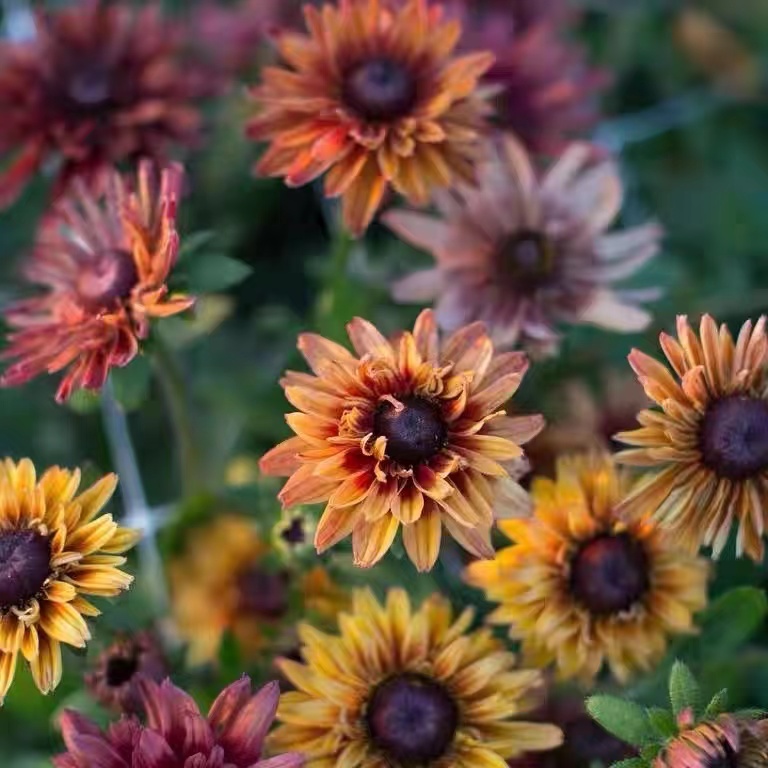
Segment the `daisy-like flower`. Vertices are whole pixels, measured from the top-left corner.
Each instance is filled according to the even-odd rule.
[[[628,358],[647,394],[662,410],[646,410],[637,415],[641,428],[616,435],[620,441],[636,447],[617,455],[623,463],[646,468],[662,468],[639,485],[626,501],[627,508],[657,509],[656,517],[675,540],[694,553],[702,545],[711,546],[715,558],[722,552],[734,523],[738,523],[736,551],[760,562],[764,555],[763,535],[768,521],[768,508],[765,501],[768,485],[768,341],[764,316],[755,324],[748,320],[742,327],[736,342],[725,325],[718,327],[712,316],[703,316],[698,337],[684,315],[677,318],[677,339],[663,332],[659,341],[673,371],[636,349]]]
[[[519,137],[530,151],[552,155],[561,152],[571,138],[585,135],[599,119],[598,96],[608,81],[606,73],[588,66],[581,48],[562,33],[561,25],[566,16],[564,3],[524,0],[455,0],[447,5],[451,13],[462,22],[461,47],[466,50],[490,50],[496,59],[484,77],[484,83],[492,85],[495,91],[496,123]]]
[[[174,224],[182,177],[182,167],[173,164],[157,176],[148,160],[140,164],[135,187],[113,170],[104,179],[102,191],[96,195],[87,190],[83,182],[75,181],[72,193],[59,201],[43,224],[35,248],[24,270],[28,281],[44,287],[44,294],[18,302],[5,311],[6,320],[13,328],[2,358],[15,360],[0,379],[4,386],[17,386],[45,372],[52,373],[67,369],[55,397],[61,403],[77,388],[100,389],[111,367],[127,365],[138,353],[140,341],[148,336],[150,318],[171,316],[189,308],[195,300],[181,295],[168,295],[167,280],[176,260],[179,240]]]
[[[62,675],[61,643],[83,649],[91,635],[84,618],[98,616],[100,612],[82,595],[112,597],[129,587],[133,578],[119,569],[127,559],[121,555],[139,539],[138,531],[120,527],[109,514],[99,514],[116,488],[117,477],[110,474],[77,495],[81,473],[55,467],[48,469],[38,482],[33,464],[26,458],[17,463],[6,458],[0,466],[0,704],[12,684],[19,654],[27,661],[37,688],[45,695],[57,687]]]
[[[125,717],[112,724],[105,733],[92,721],[72,710],[66,710],[61,717],[61,730],[68,751],[53,758],[54,768],[176,768],[182,766],[194,768],[302,768],[304,761],[300,754],[292,752],[266,758],[262,754],[265,737],[273,721],[280,696],[277,683],[269,683],[254,694],[248,676],[226,687],[212,705],[207,716],[202,715],[196,703],[189,695],[166,680],[161,684],[146,680],[142,685],[146,724],[142,725],[135,717]]]
[[[357,236],[366,229],[390,187],[416,204],[428,203],[432,189],[452,186],[458,181],[474,183],[476,160],[481,147],[479,137],[489,108],[477,80],[493,62],[492,54],[481,52],[457,57],[452,54],[461,32],[458,21],[444,21],[442,6],[423,0],[387,3],[382,0],[339,0],[339,4],[304,8],[308,34],[283,34],[276,43],[289,68],[268,67],[263,72],[263,84],[252,92],[262,111],[248,123],[248,135],[255,140],[268,140],[272,143],[257,165],[257,173],[284,178],[289,186],[299,186],[325,174],[325,195],[342,198],[342,212],[346,227]]]
[[[225,633],[231,632],[245,656],[253,659],[269,648],[284,647],[293,643],[295,636],[291,629],[297,607],[304,615],[311,614],[330,621],[348,604],[348,594],[333,581],[325,569],[317,567],[302,575],[269,562],[278,552],[262,539],[252,524],[242,516],[224,514],[188,533],[182,552],[171,561],[168,568],[173,617],[180,636],[188,645],[188,660],[193,665],[215,662]]]
[[[260,462],[265,474],[291,475],[279,496],[286,509],[298,504],[328,501],[315,533],[315,547],[321,553],[351,534],[356,565],[371,567],[388,551],[402,523],[405,549],[419,570],[430,570],[439,554],[442,526],[466,549],[480,558],[495,554],[489,536],[495,517],[514,517],[529,514],[529,497],[509,475],[509,464],[523,457],[521,446],[542,429],[543,419],[537,415],[509,418],[500,408],[517,390],[528,366],[524,353],[496,354],[482,324],[469,325],[441,343],[431,311],[420,314],[413,332],[405,332],[390,343],[371,323],[356,317],[347,327],[357,357],[342,346],[313,334],[303,334],[298,346],[316,376],[289,371],[281,383],[288,399],[299,411],[285,417],[296,436],[274,448]]]
[[[503,759],[558,746],[563,739],[560,730],[553,725],[513,720],[533,709],[543,682],[539,671],[515,669],[515,658],[486,630],[467,632],[474,615],[468,609],[454,622],[448,602],[435,595],[414,611],[404,590],[390,590],[385,605],[380,605],[368,590],[354,592],[352,611],[339,617],[340,635],[327,635],[306,624],[300,627],[304,663],[283,659],[277,664],[298,690],[284,694],[278,711],[279,726],[269,742],[278,750],[302,744],[309,768],[332,766],[339,768],[409,768],[487,768],[505,765]]]
[[[57,10],[41,10],[36,14],[35,35],[30,41],[0,43],[0,109],[4,117],[0,126],[0,150],[12,159],[0,178],[0,205],[12,204],[32,175],[51,157],[60,163],[57,191],[62,192],[74,176],[89,178],[104,168],[125,159],[147,157],[162,161],[171,145],[195,143],[201,122],[196,101],[216,88],[207,71],[183,53],[190,46],[182,26],[163,19],[155,2],[137,11],[127,3],[108,3],[103,0],[80,0],[69,7]]]
[[[142,680],[149,679],[160,683],[168,674],[168,664],[157,636],[152,631],[142,631],[132,635],[126,635],[119,637],[100,654],[93,667],[85,676],[86,686],[94,698],[105,707],[119,713],[130,714],[138,714],[142,712],[142,706],[140,686]]]
[[[654,223],[615,233],[606,233],[621,208],[622,189],[617,170],[610,160],[590,164],[591,148],[584,144],[573,144],[543,176],[538,176],[524,147],[510,135],[505,135],[492,147],[491,156],[481,167],[479,187],[437,196],[436,203],[442,218],[409,210],[388,211],[382,220],[402,238],[434,255],[436,267],[407,276],[393,287],[396,300],[423,303],[435,299],[438,324],[450,331],[477,319],[485,322],[500,347],[521,343],[542,354],[556,351],[560,337],[556,327],[561,323],[587,323],[626,333],[645,328],[651,316],[637,304],[644,293],[615,290],[611,284],[632,274],[657,253],[661,231]]]
[[[503,522],[501,529],[515,544],[498,552],[495,561],[471,563],[465,574],[469,583],[484,590],[489,599],[501,604],[489,620],[510,627],[510,636],[521,640],[526,661],[541,667],[554,662],[561,678],[578,677],[590,684],[606,663],[617,680],[624,682],[637,670],[649,670],[663,656],[669,636],[693,631],[693,614],[706,605],[708,567],[704,559],[685,555],[652,521],[649,510],[632,518],[622,518],[616,510],[630,489],[629,476],[617,471],[610,456],[589,454],[560,460],[555,481],[538,477],[533,484],[534,516],[531,520]]]

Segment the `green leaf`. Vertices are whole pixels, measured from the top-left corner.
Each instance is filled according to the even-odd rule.
[[[635,758],[630,758],[619,761],[612,764],[610,768],[647,768],[647,762],[641,758],[637,757]]]
[[[185,236],[181,241],[178,256],[179,261],[187,257],[197,255],[199,251],[213,242],[216,235],[215,231],[206,230],[202,230]]]
[[[678,660],[674,664],[671,671],[669,685],[669,694],[673,712],[676,718],[683,710],[690,708],[697,718],[701,713],[701,694],[699,686],[691,671],[685,664]]]
[[[737,709],[733,714],[734,716],[741,719],[757,720],[765,718],[768,714],[765,709],[753,708]]]
[[[718,598],[701,617],[702,631],[699,638],[699,647],[710,653],[713,649],[721,656],[738,651],[763,624],[768,614],[768,597],[762,590],[752,587],[740,587],[729,591]]]
[[[95,413],[99,410],[101,402],[101,395],[98,391],[83,389],[79,389],[74,391],[67,402],[67,406],[75,412],[82,415]]]
[[[238,260],[219,254],[209,254],[197,256],[186,265],[185,273],[187,290],[192,293],[208,293],[222,291],[241,282],[251,274],[252,270],[250,266]]]
[[[618,738],[632,745],[639,746],[651,743],[656,739],[656,734],[645,709],[636,703],[608,695],[594,695],[587,699],[586,704],[587,711],[604,729]]]
[[[648,708],[647,714],[649,721],[659,736],[665,739],[676,735],[678,731],[677,725],[673,714],[668,710],[657,707]]]
[[[704,713],[704,718],[713,718],[727,711],[728,707],[728,693],[727,689],[723,689],[716,694],[715,694],[707,706]]]
[[[151,364],[146,356],[137,356],[129,365],[123,368],[116,368],[111,371],[110,376],[115,398],[126,412],[135,410],[142,406],[148,396],[152,373]]]

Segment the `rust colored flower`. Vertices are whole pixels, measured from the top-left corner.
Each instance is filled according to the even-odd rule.
[[[279,724],[269,743],[279,750],[302,744],[309,768],[489,768],[504,765],[504,759],[557,747],[563,735],[555,725],[517,720],[535,706],[543,681],[538,670],[516,668],[515,658],[485,629],[469,631],[473,616],[471,609],[454,619],[448,602],[435,595],[418,608],[412,608],[405,590],[393,589],[382,606],[367,589],[354,592],[352,611],[339,617],[340,635],[328,635],[307,624],[301,627],[303,663],[282,658],[277,664],[298,690],[283,695],[278,713]]]
[[[155,2],[137,10],[128,3],[108,3],[103,0],[81,0],[61,10],[41,10],[37,13],[35,35],[31,41],[0,43],[0,110],[4,116],[0,128],[0,150],[12,157],[7,169],[0,177],[0,205],[7,206],[15,200],[31,176],[51,157],[60,163],[56,192],[62,192],[73,177],[82,176],[91,181],[100,170],[125,159],[147,157],[163,161],[170,146],[196,142],[200,124],[197,101],[216,87],[206,71],[185,55],[188,44],[183,26],[163,18]]]
[[[261,538],[254,527],[246,518],[232,514],[222,514],[188,534],[183,550],[168,566],[172,604],[172,613],[180,636],[188,645],[188,660],[193,665],[215,662],[225,633],[231,632],[244,656],[252,660],[267,651],[286,647],[295,641],[293,629],[297,608],[303,614],[310,614],[329,621],[348,604],[348,593],[334,582],[326,570],[318,566],[303,574],[269,562],[278,552]]]
[[[677,737],[669,741],[658,756],[651,762],[651,768],[709,768],[720,766],[731,768],[765,768],[768,764],[768,719],[756,721],[747,719],[731,714],[723,714],[714,719],[701,722],[694,726],[683,729]]]
[[[622,188],[617,169],[609,160],[591,164],[591,150],[586,144],[572,144],[544,175],[538,176],[524,147],[511,135],[504,136],[492,148],[491,156],[481,165],[479,186],[441,195],[435,200],[442,218],[407,210],[388,211],[382,220],[401,237],[434,255],[436,267],[412,274],[394,285],[395,299],[421,303],[435,299],[438,324],[451,331],[471,321],[484,320],[499,347],[522,343],[540,354],[556,351],[560,337],[556,327],[561,323],[587,323],[627,333],[645,328],[651,316],[637,304],[648,293],[614,289],[611,284],[632,274],[657,253],[661,231],[654,223],[619,232],[607,232],[621,208]]]
[[[190,696],[167,680],[160,684],[150,681],[142,682],[143,704],[146,714],[146,725],[131,717],[125,717],[113,724],[104,732],[92,721],[72,710],[65,710],[61,717],[61,729],[67,752],[52,758],[56,768],[188,768],[302,768],[304,761],[300,754],[292,752],[268,758],[262,756],[265,738],[274,718],[280,696],[277,683],[269,683],[254,694],[248,676],[244,677],[225,688],[212,705],[207,716],[202,715],[197,705]]]
[[[711,546],[715,559],[722,553],[734,523],[738,524],[736,556],[746,554],[758,563],[764,556],[763,534],[768,524],[768,507],[765,500],[768,487],[768,345],[765,317],[745,323],[735,341],[725,325],[719,327],[710,315],[703,316],[698,337],[684,315],[677,318],[677,339],[663,332],[659,341],[672,370],[636,349],[631,352],[628,359],[646,393],[662,410],[644,410],[638,415],[639,429],[620,433],[616,438],[636,448],[618,453],[618,460],[630,465],[661,469],[641,482],[625,502],[627,508],[657,509],[656,518],[688,551],[695,552],[703,545]]]
[[[467,50],[490,50],[496,59],[484,77],[484,83],[492,85],[497,92],[494,101],[498,125],[516,134],[530,151],[552,155],[560,153],[571,139],[586,135],[599,119],[599,94],[609,80],[605,72],[589,67],[581,47],[566,37],[562,28],[568,16],[563,2],[538,2],[534,0],[456,0],[448,5],[450,13],[461,21],[463,32],[461,46]]]
[[[459,181],[474,183],[476,160],[481,147],[479,138],[488,108],[477,81],[494,60],[487,52],[456,57],[452,53],[461,32],[458,21],[444,21],[442,7],[424,0],[408,0],[394,7],[378,0],[339,0],[339,4],[304,8],[309,34],[282,34],[277,43],[288,68],[266,67],[262,85],[252,92],[262,111],[247,125],[250,138],[272,142],[255,169],[262,175],[284,177],[288,186],[299,186],[325,174],[325,195],[342,198],[342,212],[346,227],[357,236],[366,229],[390,187],[416,204],[425,204],[435,188],[452,186]]]
[[[2,358],[15,360],[0,379],[3,386],[16,386],[46,372],[55,373],[67,368],[56,395],[58,402],[65,401],[75,388],[101,389],[112,366],[126,366],[139,352],[139,343],[149,335],[149,319],[177,314],[189,308],[194,300],[186,296],[168,295],[167,280],[176,260],[179,240],[174,224],[182,176],[181,166],[173,165],[162,171],[158,180],[148,160],[141,162],[135,187],[113,170],[106,177],[100,194],[92,194],[79,179],[74,183],[72,192],[58,202],[43,225],[25,271],[28,281],[44,287],[44,294],[11,305],[4,316],[13,329]]]
[[[117,486],[117,477],[109,474],[77,495],[81,472],[52,467],[38,480],[33,464],[26,458],[18,463],[6,459],[0,465],[0,704],[12,684],[19,654],[28,662],[35,685],[44,694],[53,691],[60,682],[62,671],[61,643],[83,649],[91,636],[84,618],[98,616],[100,611],[82,596],[113,597],[129,587],[134,579],[119,569],[127,560],[122,554],[136,543],[139,537],[138,531],[120,527],[109,514],[99,514]]]
[[[498,552],[494,561],[472,563],[465,574],[469,583],[484,590],[488,598],[501,604],[490,620],[510,627],[510,637],[521,640],[525,659],[534,666],[554,664],[561,678],[578,678],[590,684],[606,664],[621,683],[639,670],[649,670],[663,657],[669,636],[693,632],[693,614],[706,606],[708,570],[706,560],[685,555],[668,535],[651,521],[650,508],[632,518],[619,516],[618,508],[632,486],[627,475],[617,471],[610,456],[596,454],[560,459],[555,481],[539,477],[533,483],[534,517],[529,520],[505,521],[500,528],[515,544]]]
[[[529,498],[509,475],[508,464],[524,455],[521,446],[542,429],[543,419],[537,415],[508,418],[500,407],[516,392],[528,367],[524,353],[496,354],[482,324],[469,325],[441,343],[431,311],[421,313],[413,330],[390,342],[370,323],[357,317],[347,327],[357,357],[340,345],[313,334],[301,335],[298,346],[316,376],[289,371],[282,383],[287,398],[299,411],[285,417],[296,435],[262,457],[261,466],[266,474],[291,475],[279,496],[284,507],[328,501],[315,533],[315,545],[321,553],[351,534],[355,564],[370,567],[387,552],[402,524],[405,549],[419,570],[429,570],[437,560],[443,526],[466,550],[479,557],[494,557],[489,534],[495,518],[528,515]]]
[[[106,708],[122,714],[139,714],[143,712],[143,707],[140,687],[141,681],[147,679],[160,683],[168,674],[168,666],[157,636],[148,630],[131,635],[120,636],[99,655],[92,669],[85,676],[86,686],[95,699]]]

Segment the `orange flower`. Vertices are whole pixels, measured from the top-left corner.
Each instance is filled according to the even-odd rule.
[[[658,508],[657,519],[691,552],[703,545],[712,547],[714,558],[721,554],[735,520],[739,524],[735,548],[739,557],[744,553],[759,563],[764,557],[763,535],[767,525],[766,496],[768,485],[768,342],[765,317],[743,324],[736,342],[725,325],[718,327],[712,316],[703,316],[698,338],[683,315],[677,318],[677,340],[663,332],[659,342],[675,374],[654,359],[635,349],[628,358],[647,394],[662,410],[643,410],[638,416],[640,429],[619,433],[616,438],[637,448],[619,453],[617,459],[626,464],[661,469],[641,482],[625,503],[626,508]]]
[[[495,517],[521,517],[529,512],[528,496],[509,475],[510,463],[522,459],[522,445],[541,430],[544,420],[537,415],[508,418],[500,408],[516,391],[528,366],[524,353],[514,352],[494,356],[494,347],[482,324],[469,325],[440,344],[433,314],[424,310],[412,331],[389,343],[371,323],[356,317],[347,328],[358,358],[341,346],[314,334],[303,334],[298,345],[317,377],[290,371],[282,382],[288,400],[300,411],[286,417],[296,435],[269,452],[260,463],[265,474],[291,475],[279,496],[285,508],[304,503],[328,502],[316,531],[315,545],[321,553],[352,533],[355,564],[365,567],[373,566],[387,551],[402,523],[405,548],[419,570],[430,570],[439,552],[442,525],[467,550],[480,557],[494,557],[489,535]]]
[[[173,165],[163,171],[158,184],[148,160],[140,164],[135,190],[113,170],[105,178],[101,194],[90,193],[82,181],[75,181],[72,193],[58,203],[42,227],[25,273],[29,281],[46,286],[46,294],[16,303],[6,313],[6,319],[14,329],[2,357],[16,360],[0,380],[5,387],[21,384],[44,372],[54,373],[68,367],[55,398],[64,402],[75,388],[100,389],[111,366],[125,366],[137,355],[140,341],[148,336],[150,318],[173,315],[189,308],[194,300],[185,296],[168,296],[167,279],[177,257],[178,235],[174,226],[182,176],[181,166]]]
[[[396,6],[377,0],[340,0],[339,6],[305,7],[308,34],[283,34],[277,44],[290,69],[271,67],[264,69],[263,84],[252,92],[263,111],[247,125],[250,138],[272,142],[257,166],[258,174],[285,178],[287,185],[300,186],[325,173],[325,195],[343,198],[343,216],[346,226],[358,236],[366,229],[390,186],[416,204],[426,204],[434,187],[450,187],[458,180],[473,183],[480,136],[489,107],[477,88],[478,80],[494,62],[491,53],[476,53],[455,58],[452,54],[462,29],[457,21],[443,21],[443,8],[423,0],[408,0]]]

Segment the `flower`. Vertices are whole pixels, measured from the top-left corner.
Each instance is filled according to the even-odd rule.
[[[479,187],[437,197],[437,206],[442,218],[407,210],[388,211],[382,220],[402,238],[434,255],[436,267],[409,275],[394,286],[395,300],[421,303],[435,299],[437,321],[449,331],[475,320],[485,321],[499,347],[522,343],[540,354],[556,352],[559,341],[557,323],[588,323],[623,332],[637,331],[647,326],[651,316],[637,305],[643,293],[613,290],[611,283],[632,274],[657,253],[661,233],[658,225],[650,224],[606,235],[621,206],[622,190],[617,170],[610,160],[589,166],[590,150],[586,144],[572,144],[542,178],[537,177],[527,153],[516,139],[507,134],[493,147],[490,158],[481,166]]]
[[[468,551],[480,557],[494,556],[489,534],[495,517],[528,515],[530,501],[503,464],[520,459],[523,444],[542,429],[543,420],[537,415],[508,418],[500,407],[515,393],[528,367],[524,353],[494,354],[493,345],[481,324],[469,325],[441,343],[431,311],[421,312],[414,329],[390,343],[371,323],[356,317],[347,327],[357,358],[342,346],[314,334],[301,334],[298,346],[316,376],[289,371],[281,383],[288,399],[299,411],[285,417],[296,436],[277,446],[260,460],[263,473],[290,476],[279,496],[284,507],[328,501],[315,533],[315,546],[320,553],[352,534],[355,565],[371,567],[388,551],[402,523],[405,550],[419,570],[430,570],[438,557],[442,526]]]
[[[135,634],[120,636],[101,653],[92,668],[85,676],[86,685],[93,697],[105,707],[119,713],[138,714],[142,712],[143,703],[141,699],[140,684],[142,680],[149,679],[159,683],[168,675],[168,665],[157,637],[151,631],[142,631]]]
[[[651,763],[652,768],[709,768],[722,765],[734,768],[764,768],[768,763],[768,719],[754,721],[731,714],[721,714],[717,718],[703,721],[692,727],[683,727],[679,735],[668,742],[661,752]],[[686,717],[689,712],[682,712]]]
[[[61,403],[77,388],[100,389],[112,366],[126,366],[139,352],[139,342],[148,336],[150,318],[171,316],[189,308],[195,300],[181,295],[168,295],[167,279],[176,260],[179,240],[175,227],[176,211],[183,169],[175,164],[163,170],[158,181],[148,160],[140,162],[135,188],[113,170],[107,175],[102,192],[94,196],[81,181],[75,181],[71,194],[59,202],[42,226],[34,250],[25,269],[27,279],[46,288],[42,295],[18,302],[6,310],[6,319],[13,328],[3,358],[16,360],[0,379],[3,386],[17,386],[43,373],[67,369],[55,397]]]
[[[79,175],[90,181],[101,169],[123,160],[147,157],[160,161],[165,159],[169,146],[195,144],[201,123],[197,102],[217,87],[203,67],[184,54],[189,45],[182,26],[164,19],[155,3],[136,11],[127,3],[107,3],[102,0],[81,0],[68,8],[37,12],[34,38],[23,42],[7,41],[0,43],[0,108],[4,117],[0,129],[0,147],[13,155],[8,168],[0,177],[0,205],[7,206],[15,200],[31,176],[51,157],[60,162],[56,192],[63,192],[71,179]]]
[[[618,460],[629,465],[662,469],[637,486],[625,503],[626,508],[640,507],[657,509],[656,517],[672,536],[693,553],[702,545],[711,546],[715,559],[721,554],[735,520],[738,524],[736,555],[746,554],[758,563],[764,556],[762,537],[768,521],[765,499],[768,477],[768,343],[763,316],[754,324],[749,320],[742,327],[736,342],[725,325],[719,327],[710,315],[702,317],[698,338],[684,315],[677,318],[677,340],[662,332],[659,341],[675,375],[654,359],[634,349],[628,359],[647,395],[663,410],[644,410],[638,415],[639,429],[620,433],[616,438],[636,448],[618,453]]]
[[[466,569],[467,582],[486,591],[487,598],[501,604],[490,618],[491,622],[510,626],[510,636],[522,641],[525,660],[540,667],[554,662],[561,678],[578,677],[590,684],[606,663],[617,680],[625,682],[635,670],[649,670],[663,656],[669,635],[693,632],[692,615],[706,606],[707,561],[683,554],[672,539],[651,522],[649,510],[632,518],[622,518],[616,511],[631,486],[628,476],[617,470],[609,455],[587,454],[559,460],[556,481],[538,477],[533,483],[534,517],[527,521],[505,521],[500,528],[515,544],[498,552],[495,561],[473,563]]]
[[[56,688],[62,676],[61,643],[83,649],[91,635],[83,617],[99,616],[100,611],[82,596],[113,597],[129,587],[133,578],[119,569],[127,559],[121,555],[139,539],[138,531],[120,527],[109,514],[99,514],[114,492],[118,478],[111,473],[77,495],[81,472],[52,467],[38,481],[33,463],[26,458],[17,463],[7,458],[0,465],[0,704],[12,684],[19,654],[28,662],[35,685],[45,695]]]
[[[223,690],[214,702],[206,717],[201,714],[197,705],[189,695],[166,679],[161,685],[149,680],[142,683],[144,708],[148,720],[143,727],[137,719],[124,717],[103,732],[94,722],[72,710],[65,710],[61,717],[62,736],[68,751],[53,758],[54,768],[128,768],[132,766],[145,766],[149,768],[169,768],[182,765],[191,768],[214,768],[225,765],[229,768],[302,768],[303,756],[293,752],[262,760],[263,741],[274,718],[279,698],[278,683],[269,683],[253,694],[249,677],[245,676]]]
[[[514,657],[486,630],[467,632],[474,615],[468,609],[454,622],[448,602],[435,595],[414,611],[404,590],[392,589],[381,606],[368,589],[354,592],[352,611],[339,617],[340,635],[327,635],[304,623],[300,628],[304,663],[284,659],[278,662],[282,671],[298,690],[284,694],[278,712],[279,725],[269,743],[279,750],[293,744],[302,744],[309,768],[333,765],[342,768],[403,768],[417,765],[423,768],[462,768],[503,765],[503,759],[560,745],[563,734],[553,725],[512,720],[534,708],[542,682],[539,671],[514,669]]]
[[[587,134],[599,119],[598,96],[609,80],[605,72],[588,67],[582,48],[566,37],[561,28],[567,16],[563,3],[520,0],[510,3],[505,0],[454,0],[448,7],[461,22],[463,30],[461,45],[465,50],[490,50],[496,59],[482,81],[494,87],[497,124],[517,135],[530,151],[552,155],[562,151],[570,139]]]
[[[257,531],[244,517],[232,514],[220,514],[210,523],[200,526],[188,534],[182,551],[170,562],[168,570],[173,615],[179,635],[188,643],[188,660],[193,665],[214,662],[226,632],[230,631],[247,657],[255,658],[267,649],[287,642],[285,635],[293,622],[292,610],[298,603],[303,613],[311,612],[329,620],[348,604],[347,595],[330,577],[325,569],[317,567],[302,575],[268,562],[275,550],[262,540]]]
[[[305,6],[308,34],[284,33],[276,42],[289,68],[269,67],[263,71],[263,84],[252,92],[262,111],[247,124],[250,138],[272,143],[255,168],[261,175],[283,177],[289,186],[301,186],[325,173],[325,195],[342,198],[342,214],[346,227],[357,236],[366,229],[390,187],[415,203],[427,203],[432,189],[454,185],[457,180],[473,183],[485,116],[489,110],[477,79],[492,65],[491,53],[477,53],[456,57],[452,53],[461,32],[457,21],[444,21],[441,6],[418,0],[388,5],[378,0],[341,0],[337,5],[325,4],[321,9]]]

